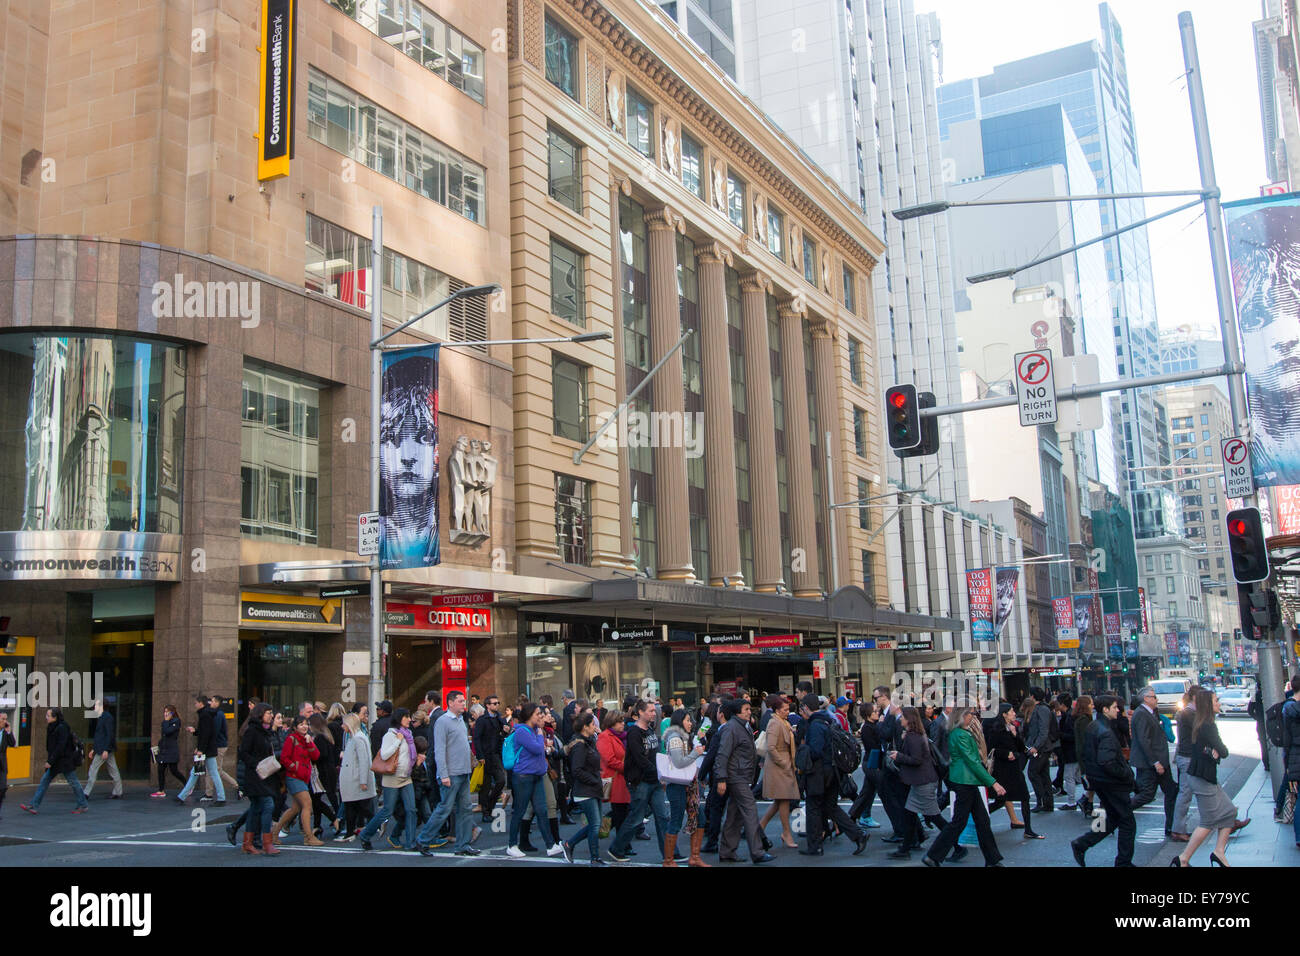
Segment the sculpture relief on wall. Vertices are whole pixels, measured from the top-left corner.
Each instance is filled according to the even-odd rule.
[[[829,252],[823,250],[822,255],[821,269],[822,275],[823,290],[828,292],[831,290],[830,279],[830,257]]]
[[[457,438],[449,463],[452,505],[452,519],[449,538],[452,543],[474,544],[490,536],[491,491],[497,477],[498,461],[491,453],[491,441],[472,439],[462,435]]]
[[[767,246],[767,221],[766,200],[756,194],[753,201],[753,236],[762,245]]]
[[[790,234],[790,250],[791,254],[790,259],[792,266],[801,272],[804,270],[803,255],[802,230],[800,226],[796,223],[791,227]]]
[[[724,163],[719,159],[714,159],[712,163],[711,179],[712,183],[712,200],[714,208],[725,215],[727,210],[726,181]]]
[[[666,118],[662,125],[662,155],[663,167],[674,177],[678,177],[680,166],[679,157],[680,141],[677,121],[671,118]]]
[[[621,75],[612,71],[607,75],[606,88],[606,104],[609,124],[612,129],[621,133],[623,129],[622,107],[623,103],[623,88]]]

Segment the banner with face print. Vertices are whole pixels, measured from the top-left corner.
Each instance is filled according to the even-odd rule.
[[[1108,658],[1119,660],[1125,658],[1121,641],[1121,615],[1117,613],[1105,613],[1104,618],[1105,635],[1108,648]]]
[[[1091,636],[1095,636],[1098,632],[1099,623],[1093,615],[1093,597],[1089,594],[1074,594],[1073,599],[1074,621],[1078,639],[1082,641]]]
[[[1224,206],[1230,262],[1247,380],[1247,393],[1253,430],[1250,454],[1256,486],[1300,484],[1300,192],[1230,203]]]
[[[994,630],[995,636],[1000,636],[1004,628],[1014,611],[1019,569],[1014,567],[996,568],[996,602],[994,624]]]
[[[440,563],[439,524],[438,377],[439,346],[388,352],[384,354],[380,422],[380,567],[386,569],[429,567]]]
[[[994,607],[992,577],[992,569],[985,568],[966,571],[972,640],[977,641],[991,641],[995,639],[994,622]]]

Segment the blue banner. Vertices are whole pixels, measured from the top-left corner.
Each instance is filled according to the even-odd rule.
[[[380,425],[380,567],[387,570],[426,567],[440,564],[439,515],[438,344],[426,348],[406,349],[384,353]]]

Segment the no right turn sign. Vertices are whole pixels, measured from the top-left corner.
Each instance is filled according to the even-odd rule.
[[[1056,423],[1058,418],[1057,399],[1050,349],[1040,349],[1035,351],[1018,353],[1015,357],[1016,388],[1019,405],[1021,425],[1029,427]]]
[[[1221,440],[1221,452],[1223,460],[1225,483],[1225,493],[1228,498],[1244,498],[1254,493],[1249,447],[1242,437],[1231,437]]]

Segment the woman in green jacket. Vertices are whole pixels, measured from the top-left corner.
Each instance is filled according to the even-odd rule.
[[[972,708],[958,707],[953,710],[950,720],[951,729],[948,740],[951,761],[948,771],[948,779],[955,801],[951,820],[921,861],[928,866],[937,868],[956,844],[969,819],[973,815],[980,847],[987,867],[1002,866],[1002,858],[993,835],[985,802],[979,792],[978,786],[990,787],[999,796],[1005,795],[1005,789],[995,781],[985,767],[986,756],[971,730],[972,723],[978,722],[979,716]]]

